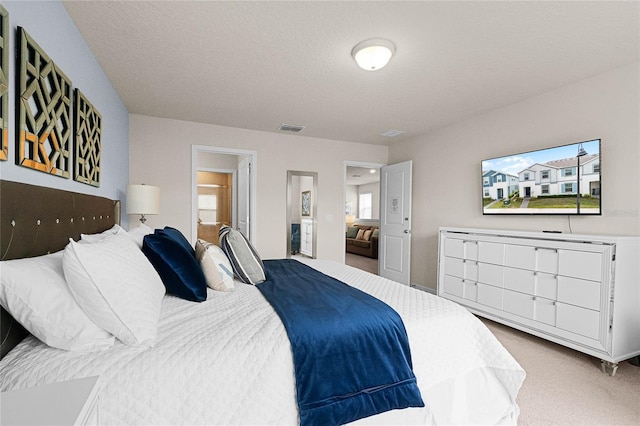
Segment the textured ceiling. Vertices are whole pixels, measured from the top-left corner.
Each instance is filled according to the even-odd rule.
[[[274,132],[284,123],[307,126],[299,135],[377,144],[386,144],[415,137],[473,115],[479,114],[639,60],[639,2],[536,1],[532,2],[390,2],[294,1],[290,2],[122,1],[89,2],[74,1],[63,3],[130,113]],[[349,52],[359,41],[378,37],[392,39],[398,50],[386,68],[371,73],[358,68]],[[379,134],[392,129],[407,132],[393,139]]]

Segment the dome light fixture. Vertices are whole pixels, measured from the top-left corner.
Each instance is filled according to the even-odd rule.
[[[369,39],[361,42],[356,45],[351,52],[354,59],[361,68],[368,71],[373,71],[378,70],[384,67],[395,53],[395,45],[389,40],[376,38],[378,39]]]

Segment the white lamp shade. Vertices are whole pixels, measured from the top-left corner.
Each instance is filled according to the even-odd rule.
[[[126,210],[127,214],[139,214],[143,215],[148,214],[159,214],[160,210],[159,187],[148,185],[127,185],[126,206]]]
[[[352,56],[360,67],[365,70],[372,71],[380,69],[387,64],[395,52],[395,47],[393,43],[384,39],[370,39],[357,44],[352,51]]]

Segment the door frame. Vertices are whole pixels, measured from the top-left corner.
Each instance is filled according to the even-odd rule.
[[[204,145],[196,145],[192,145],[191,168],[192,172],[191,181],[191,242],[197,241],[197,182],[198,160],[198,153],[202,152],[218,154],[241,156],[248,156],[251,160],[251,170],[249,194],[250,202],[249,210],[250,230],[250,240],[254,245],[257,244],[257,225],[256,221],[257,203],[257,182],[258,160],[257,151]]]

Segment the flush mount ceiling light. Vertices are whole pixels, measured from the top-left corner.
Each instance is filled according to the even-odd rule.
[[[395,46],[391,41],[384,39],[369,39],[357,44],[352,51],[352,56],[361,68],[368,71],[373,71],[378,70],[384,67],[395,53]]]

